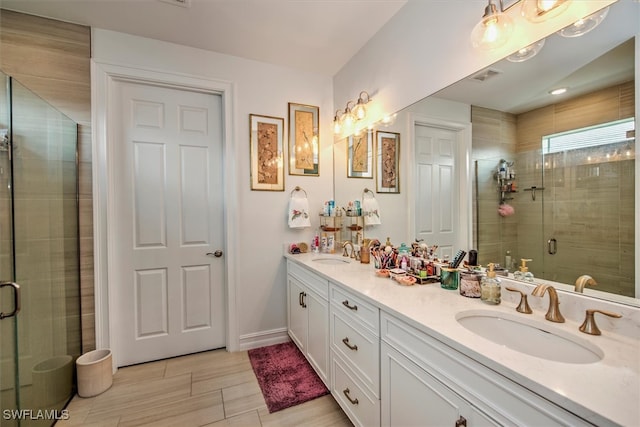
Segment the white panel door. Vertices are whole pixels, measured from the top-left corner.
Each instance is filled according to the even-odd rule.
[[[115,140],[114,153],[115,187],[112,191],[117,241],[112,243],[115,270],[112,281],[117,317],[113,322],[116,328],[117,364],[121,366],[217,348],[225,347],[224,264],[222,258],[210,256],[223,248],[222,121],[221,96],[131,82],[117,82],[115,120],[119,120],[121,132]]]
[[[455,252],[460,248],[455,248],[458,232],[455,218],[458,214],[458,204],[456,175],[455,170],[457,149],[456,144],[457,132],[453,130],[416,124],[415,129],[416,187],[416,205],[415,228],[417,238],[424,239],[428,245],[439,245],[438,254],[442,257],[447,255],[452,259]]]

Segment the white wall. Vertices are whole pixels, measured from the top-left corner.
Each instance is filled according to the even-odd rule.
[[[332,77],[305,72],[197,49],[95,28],[92,34],[92,56],[94,61],[149,70],[223,81],[232,83],[234,95],[232,117],[235,152],[235,167],[224,172],[233,175],[238,185],[234,192],[238,228],[235,253],[226,253],[226,257],[234,257],[236,267],[233,273],[236,299],[234,303],[237,314],[237,336],[227,337],[232,347],[241,348],[256,346],[286,338],[286,297],[285,264],[282,258],[284,243],[310,241],[312,232],[319,224],[319,217],[312,215],[312,229],[290,230],[287,226],[287,208],[291,190],[298,184],[308,192],[311,212],[319,212],[323,202],[333,197],[332,134]],[[285,175],[285,192],[250,191],[249,145],[249,113],[285,118],[285,129],[288,125],[288,102],[309,104],[320,107],[320,177],[301,177]]]

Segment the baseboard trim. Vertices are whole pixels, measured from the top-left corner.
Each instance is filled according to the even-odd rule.
[[[287,331],[287,328],[279,328],[271,330],[242,335],[239,338],[239,346],[241,351],[282,343],[290,341]]]

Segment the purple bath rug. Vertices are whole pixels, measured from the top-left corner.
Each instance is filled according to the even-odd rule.
[[[290,342],[249,350],[248,353],[252,367],[257,378],[269,411],[271,413],[311,400],[329,393],[329,391],[294,343]]]

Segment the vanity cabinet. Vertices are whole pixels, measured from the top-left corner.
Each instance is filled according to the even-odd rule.
[[[383,341],[381,350],[382,403],[381,426],[422,426],[426,427],[455,426],[497,426],[502,425],[480,411],[407,357]]]
[[[287,265],[287,280],[288,334],[308,360],[324,383],[329,387],[330,370],[329,357],[329,319],[328,296],[328,281],[288,260]]]
[[[332,394],[356,426],[377,426],[380,422],[380,375],[379,366],[380,358],[379,309],[356,295],[334,284],[330,284],[330,332],[332,371]]]
[[[512,381],[476,361],[389,314],[381,312],[381,426],[409,425],[432,426],[488,426],[507,425],[556,426],[587,426],[591,424]]]

